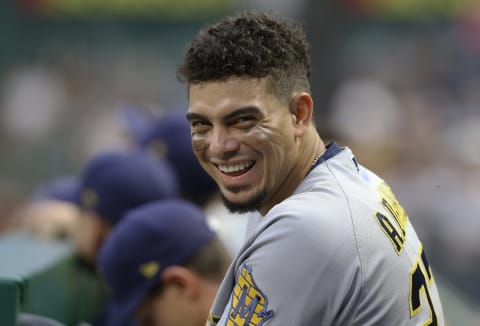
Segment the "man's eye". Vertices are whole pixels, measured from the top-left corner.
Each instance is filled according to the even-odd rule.
[[[250,128],[254,125],[255,121],[255,118],[251,116],[242,116],[237,118],[233,121],[233,125],[237,126],[241,128]]]
[[[191,124],[191,125],[193,128],[197,127],[201,127],[207,125],[207,123],[203,121],[193,121]]]
[[[200,120],[198,121],[193,121],[191,124],[192,134],[200,134],[205,133],[209,130],[210,126],[210,124],[204,121],[200,121]]]

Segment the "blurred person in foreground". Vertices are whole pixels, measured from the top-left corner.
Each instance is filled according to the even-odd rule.
[[[227,17],[201,30],[188,47],[183,61],[178,68],[179,79],[187,83],[189,106],[187,117],[191,125],[192,146],[198,160],[219,186],[226,205],[233,212],[258,211],[261,215],[245,243],[229,268],[211,309],[207,325],[445,325],[438,291],[425,252],[406,213],[387,184],[377,176],[359,164],[349,148],[323,142],[313,123],[313,102],[309,87],[310,67],[309,52],[306,37],[300,27],[276,15],[246,12],[233,17]]]
[[[183,200],[164,200],[144,205],[129,212],[113,231],[102,247],[99,256],[99,268],[112,293],[112,319],[106,324],[120,326],[127,320],[134,318],[142,326],[203,326],[215,294],[231,260],[223,244],[208,225],[205,216],[198,206]]]
[[[112,229],[122,218],[127,211],[149,202],[175,197],[178,193],[178,188],[176,175],[168,162],[155,160],[142,153],[117,151],[106,151],[97,154],[88,161],[81,171],[78,197],[81,214],[79,220],[79,225],[74,235],[74,242],[76,250],[83,261],[94,267],[99,248]]]

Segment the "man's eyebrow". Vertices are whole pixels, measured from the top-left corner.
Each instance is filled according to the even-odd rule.
[[[226,115],[223,119],[225,121],[230,120],[242,115],[254,114],[258,114],[261,112],[258,107],[254,106],[245,106],[247,107],[242,107]],[[197,113],[187,113],[185,118],[189,121],[196,120],[201,120],[206,121],[210,120],[205,116]]]
[[[248,106],[246,107],[242,107],[230,113],[224,117],[224,120],[230,120],[242,115],[254,114],[256,115],[260,113],[260,111],[258,107],[254,106]]]
[[[186,115],[186,119],[189,121],[196,120],[208,120],[205,116],[195,113],[187,113]]]

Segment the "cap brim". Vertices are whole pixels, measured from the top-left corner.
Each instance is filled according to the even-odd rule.
[[[143,285],[136,293],[123,302],[117,302],[113,301],[111,305],[108,313],[107,324],[117,326],[130,325],[134,319],[136,311],[142,304],[146,298],[151,288],[158,282],[158,278],[153,278],[148,282]]]
[[[109,308],[106,325],[122,326],[124,325],[126,326],[131,324],[134,319],[136,310],[141,304],[143,300],[143,296],[138,295],[133,298],[127,302],[121,304],[113,303]]]

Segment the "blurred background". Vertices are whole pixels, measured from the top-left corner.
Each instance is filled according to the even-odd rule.
[[[478,311],[480,304],[480,71],[480,0],[214,0],[195,1],[187,0],[6,0],[0,6],[0,230],[4,229],[19,205],[30,198],[38,185],[56,176],[75,174],[89,156],[103,149],[128,146],[129,137],[123,112],[125,108],[134,107],[153,114],[174,110],[186,110],[186,88],[176,80],[175,70],[187,44],[200,27],[220,16],[245,8],[277,11],[304,25],[311,45],[313,70],[312,89],[315,104],[315,119],[321,136],[352,148],[360,163],[382,176],[390,185],[409,215],[421,238],[437,278],[458,301],[451,301],[452,313],[462,316]]]

